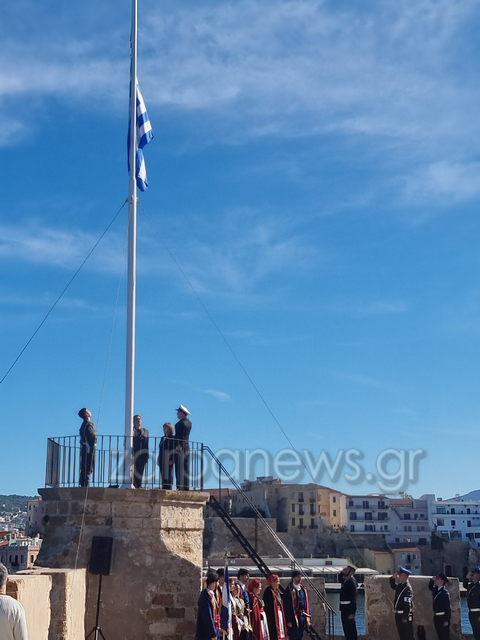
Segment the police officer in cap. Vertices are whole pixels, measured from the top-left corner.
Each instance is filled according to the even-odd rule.
[[[469,620],[472,627],[474,639],[476,640],[480,640],[480,566],[475,566],[473,570],[467,573],[465,580],[463,581],[463,585],[467,590],[467,604],[469,611]]]
[[[346,640],[357,640],[358,638],[355,617],[356,609],[357,587],[357,582],[354,576],[356,569],[353,565],[347,565],[340,573],[340,580],[341,584],[340,595],[340,608],[342,624]]]
[[[433,600],[434,626],[439,640],[450,640],[450,631],[451,609],[450,595],[446,587],[449,582],[447,576],[441,572],[438,575],[431,578],[428,587],[432,592]]]
[[[175,425],[175,432],[174,436],[176,453],[175,458],[175,467],[177,487],[178,490],[189,490],[189,460],[190,456],[189,437],[192,427],[192,423],[188,417],[190,413],[186,407],[180,404],[176,410],[178,421]]]
[[[390,578],[390,586],[395,592],[394,605],[395,621],[400,640],[414,640],[413,631],[413,591],[409,581],[410,571],[400,566],[397,574],[393,574]]]

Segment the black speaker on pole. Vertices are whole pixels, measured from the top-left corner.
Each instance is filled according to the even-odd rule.
[[[92,543],[89,570],[90,573],[96,575],[111,575],[113,568],[114,537],[104,536],[94,536],[92,539]]]

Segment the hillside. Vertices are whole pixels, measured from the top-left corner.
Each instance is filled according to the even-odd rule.
[[[25,511],[27,510],[27,505],[29,500],[33,499],[33,496],[8,495],[4,495],[0,494],[0,511],[12,512],[14,513],[18,511],[18,510]]]

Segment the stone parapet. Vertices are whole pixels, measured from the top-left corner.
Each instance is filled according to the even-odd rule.
[[[209,495],[201,492],[99,488],[63,488],[59,489],[38,489],[46,505],[45,536],[37,564],[43,566],[70,568],[76,567],[88,568],[93,536],[109,536],[115,539],[113,574],[102,578],[102,600],[99,623],[106,637],[118,640],[173,638],[189,640],[195,633],[196,605],[201,586],[203,521],[203,508]],[[96,610],[99,576],[87,574],[86,625],[87,634],[94,626]]]
[[[398,636],[395,624],[393,609],[394,593],[389,584],[389,577],[379,575],[366,578],[365,589],[366,636],[370,640],[384,640],[389,637],[393,639]],[[427,639],[437,637],[433,624],[432,595],[428,587],[429,578],[422,576],[410,576],[410,582],[414,595],[414,612],[413,619],[415,632],[419,624],[425,627]],[[459,582],[457,578],[451,578],[448,587],[451,598],[452,609],[451,632],[451,640],[459,640],[463,637],[461,631]]]

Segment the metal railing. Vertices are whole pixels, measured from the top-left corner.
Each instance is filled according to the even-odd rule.
[[[141,443],[125,436],[99,435],[92,456],[88,451],[86,446],[81,443],[79,436],[67,436],[47,439],[46,486],[55,487],[67,487],[86,486],[86,476],[90,487],[117,487],[129,483],[130,474],[126,473],[125,462],[126,449],[130,448],[132,455],[133,482],[139,486],[150,489],[158,488],[192,490],[203,490],[204,460],[203,443],[178,441],[174,438],[165,438],[149,437],[146,443]]]

